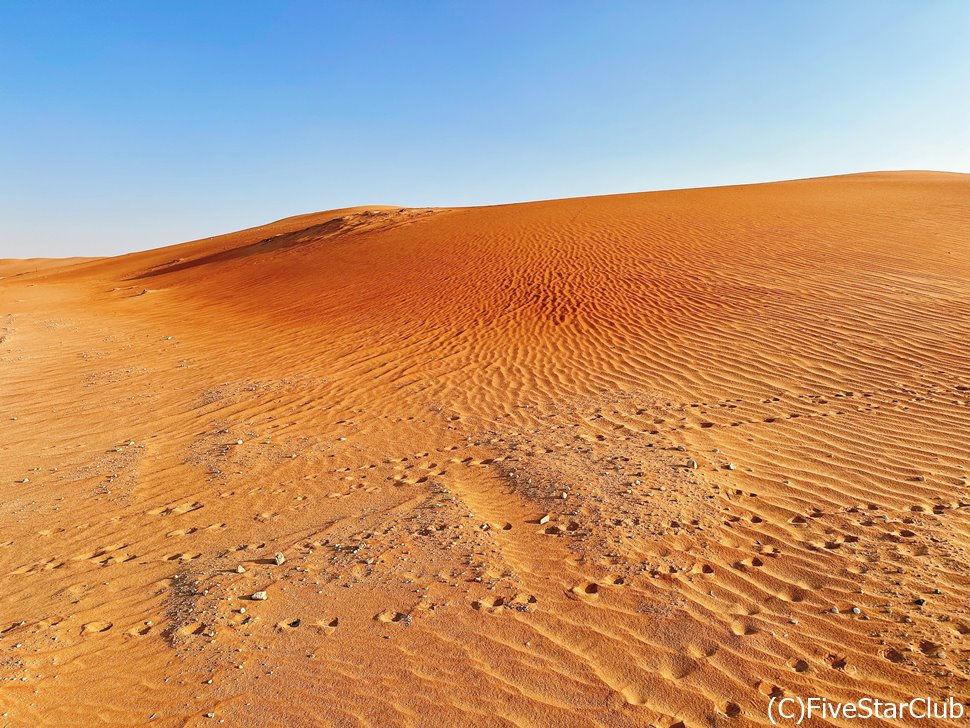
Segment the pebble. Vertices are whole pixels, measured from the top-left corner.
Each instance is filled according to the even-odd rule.
[[[729,470],[734,470],[736,469],[736,465],[732,463],[728,463],[725,467]]]
[[[246,570],[244,566],[240,564],[236,568],[236,570],[235,570],[237,574],[241,574],[246,572]]]
[[[251,595],[251,599],[255,601],[263,601],[267,599],[267,591],[257,591]]]
[[[838,608],[837,607],[833,607],[830,609],[830,613],[834,614],[838,614],[840,613]]]
[[[915,600],[914,599],[914,604],[918,606],[922,606],[925,605],[926,601],[925,599],[920,598]]]
[[[698,463],[693,459],[689,459],[687,462],[687,468],[694,470],[698,468]]]
[[[851,611],[852,611],[853,614],[858,615],[861,613],[861,609],[857,607],[853,607]]]
[[[282,565],[285,561],[285,557],[283,553],[277,552],[274,557],[274,561],[277,566]]]
[[[568,498],[567,493],[566,491],[562,491],[560,495],[560,498],[564,500]]]
[[[236,443],[237,445],[241,445],[243,444],[243,440],[237,440]]]
[[[539,525],[543,525],[549,522],[551,519],[550,515],[547,514],[542,516],[539,520]]]

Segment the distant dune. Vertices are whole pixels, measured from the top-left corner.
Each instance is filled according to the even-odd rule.
[[[929,172],[885,172],[776,183],[454,209],[362,207],[305,215],[206,240],[113,258],[0,262],[0,724],[14,726],[162,725],[293,726],[760,726],[772,696],[885,699],[970,695],[970,354],[970,176]]]

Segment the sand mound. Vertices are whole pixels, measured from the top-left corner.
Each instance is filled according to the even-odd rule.
[[[881,173],[770,184],[458,209],[355,208],[294,218],[221,237],[111,259],[0,263],[0,484],[0,689],[4,725],[198,725],[336,725],[763,725],[770,698],[968,695],[970,453],[970,176],[931,173]]]

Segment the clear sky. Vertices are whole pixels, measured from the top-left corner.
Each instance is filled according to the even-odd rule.
[[[405,2],[139,1],[57,2],[5,0],[0,3],[0,257],[112,254],[189,240],[311,211],[359,204],[462,205],[792,178],[881,169],[935,169],[970,172],[970,6],[968,0],[728,0],[571,2]]]

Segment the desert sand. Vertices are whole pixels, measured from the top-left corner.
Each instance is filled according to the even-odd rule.
[[[764,726],[771,695],[902,700],[919,695],[968,699],[970,612],[970,175],[898,172],[458,209],[353,208],[306,215],[210,239],[113,258],[0,262],[0,726]]]

